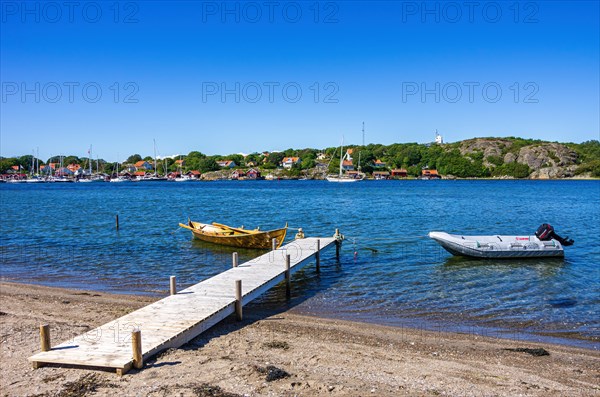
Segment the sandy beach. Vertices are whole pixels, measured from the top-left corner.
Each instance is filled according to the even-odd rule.
[[[9,283],[0,283],[1,374],[0,389],[3,396],[262,396],[440,396],[600,396],[600,352],[556,345],[496,339],[466,334],[430,332],[303,316],[291,313],[265,313],[258,310],[246,311],[244,322],[238,323],[231,317],[181,348],[167,351],[146,363],[144,369],[119,377],[115,373],[71,368],[44,367],[34,371],[26,358],[39,350],[38,326],[42,323],[50,324],[53,343],[58,343],[73,335],[82,333],[156,300],[152,297],[121,295]]]

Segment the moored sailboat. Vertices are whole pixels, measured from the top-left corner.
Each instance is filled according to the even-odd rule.
[[[342,140],[342,144],[340,148],[340,160],[339,171],[338,175],[333,174],[327,175],[326,180],[330,182],[342,183],[357,182],[362,180],[365,178],[365,174],[360,171],[360,159],[359,162],[359,172],[353,175],[347,174],[349,173],[344,173],[344,169],[343,167],[345,158],[349,161],[349,155],[347,151],[344,155],[343,148],[343,138]]]

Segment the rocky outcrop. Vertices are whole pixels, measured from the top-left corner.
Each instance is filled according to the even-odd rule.
[[[483,166],[493,169],[502,164],[520,163],[528,166],[532,171],[530,178],[537,179],[549,179],[573,177],[577,168],[578,156],[576,152],[565,145],[559,143],[541,142],[535,142],[523,147],[516,146],[515,140],[502,138],[476,138],[460,142],[458,148],[462,156],[471,158],[474,153],[483,153]]]
[[[492,156],[501,156],[503,152],[513,144],[510,140],[489,138],[479,138],[475,139],[472,139],[461,142],[460,148],[459,148],[461,155],[466,156],[475,152],[483,152],[484,158]]]
[[[576,164],[577,158],[577,154],[576,152],[561,144],[555,143],[545,143],[526,146],[520,149],[519,154],[516,161],[522,164],[525,164],[535,171],[545,168],[568,167]]]
[[[529,178],[533,179],[553,179],[571,177],[575,176],[577,157],[577,153],[564,145],[556,143],[544,143],[540,144],[526,146],[520,149],[519,153],[516,159],[517,162],[528,165],[533,171]]]
[[[569,178],[575,175],[576,166],[562,167],[558,167],[554,166],[552,167],[545,167],[535,171],[530,175],[530,179],[548,179]]]

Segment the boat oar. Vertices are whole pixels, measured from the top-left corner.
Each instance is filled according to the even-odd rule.
[[[233,231],[246,234],[254,234],[258,232],[254,230],[249,230],[238,228],[231,227],[226,225],[214,222],[213,221],[212,225],[223,229],[227,229]]]
[[[193,231],[196,230],[188,225],[184,225],[186,224],[179,223],[179,225],[180,227],[188,229]]]

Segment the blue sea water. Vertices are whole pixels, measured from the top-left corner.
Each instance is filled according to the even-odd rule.
[[[263,307],[290,308],[305,313],[386,324],[534,339],[543,337],[600,350],[600,181],[438,181],[368,181],[352,184],[334,184],[322,181],[283,181],[174,183],[162,182],[119,184],[0,184],[0,272],[3,280],[135,294],[162,294],[167,291],[169,275],[176,275],[180,286],[192,285],[230,267],[232,249],[192,240],[190,232],[177,227],[188,219],[250,227],[277,228],[288,222],[292,228],[302,227],[308,236],[332,236],[336,227],[346,236],[339,263],[331,253],[325,255],[320,275],[311,266],[295,275],[292,300],[286,302],[281,288],[273,289],[255,304]],[[566,249],[566,259],[480,260],[452,257],[426,236],[432,230],[469,234],[532,234],[544,221],[553,225],[558,233],[575,239],[575,245]],[[262,251],[239,250],[241,262],[259,255]],[[115,230],[115,214],[119,215],[120,231]]]

